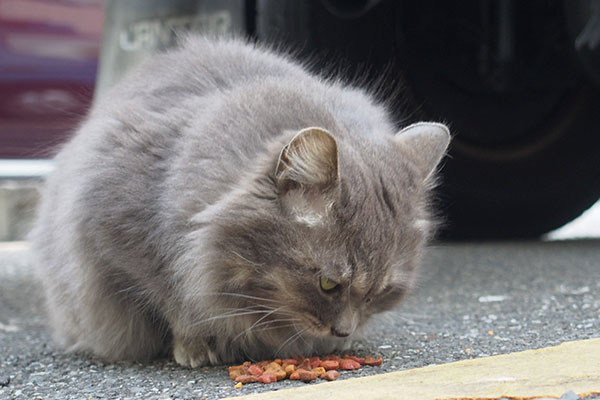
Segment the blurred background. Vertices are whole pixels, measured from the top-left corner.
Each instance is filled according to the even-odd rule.
[[[51,149],[67,137],[90,107],[95,85],[102,34],[104,9],[102,1],[0,0],[0,158],[46,158],[52,154]]]
[[[440,237],[447,239],[570,238],[600,234],[600,206],[596,205],[581,218],[560,229],[595,204],[600,195],[600,0],[411,0],[0,0],[0,240],[22,240],[29,228],[43,177],[52,169],[51,157],[59,146],[73,134],[94,102],[135,64],[157,51],[175,45],[177,32],[192,31],[214,34],[239,34],[270,43],[282,43],[298,52],[298,58],[311,58],[315,72],[336,70],[357,84],[375,87],[390,103],[399,125],[423,119],[448,122],[455,137],[443,170],[437,205],[446,221]]]

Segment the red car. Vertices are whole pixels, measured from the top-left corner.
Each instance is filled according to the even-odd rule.
[[[103,0],[0,0],[0,158],[47,158],[52,152],[53,146],[63,141],[82,119],[92,100],[97,68],[103,21]]]

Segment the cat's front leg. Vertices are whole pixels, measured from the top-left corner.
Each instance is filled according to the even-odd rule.
[[[216,353],[210,347],[210,340],[208,341],[201,338],[196,338],[190,339],[175,335],[173,343],[173,355],[176,362],[182,366],[194,368],[209,365],[217,365],[220,361]]]

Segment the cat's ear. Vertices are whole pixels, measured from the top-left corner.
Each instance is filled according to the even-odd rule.
[[[280,190],[287,191],[291,189],[326,188],[338,182],[338,153],[336,140],[326,129],[313,127],[300,130],[281,151],[275,173],[277,184]]]
[[[443,124],[431,122],[419,122],[404,128],[395,135],[394,140],[400,146],[407,149],[414,154],[413,158],[423,177],[425,179],[434,172],[438,164],[445,154],[451,139],[449,129]]]
[[[312,127],[299,131],[281,151],[275,171],[275,178],[282,204],[286,210],[295,216],[297,220],[312,225],[320,222],[327,213],[328,209],[332,203],[335,190],[339,185],[338,156],[337,141],[326,129]]]

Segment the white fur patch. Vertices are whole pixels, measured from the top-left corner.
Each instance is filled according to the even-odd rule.
[[[429,229],[430,225],[430,221],[426,219],[419,219],[414,222],[415,229],[416,228],[422,231],[426,231]]]
[[[304,224],[308,226],[315,226],[320,225],[323,223],[324,217],[322,214],[309,213],[307,214],[298,214],[295,216],[295,220],[300,223]]]

